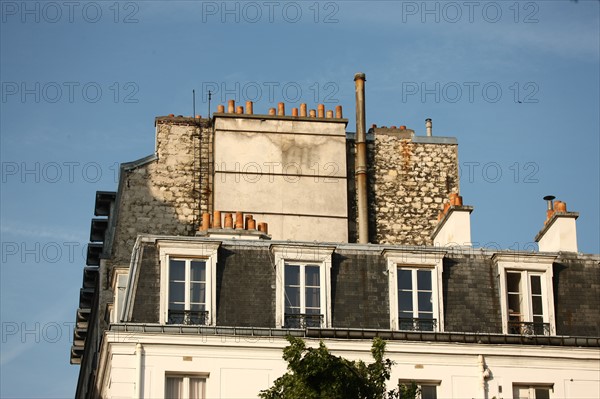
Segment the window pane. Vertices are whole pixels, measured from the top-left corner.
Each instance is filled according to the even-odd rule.
[[[397,280],[398,278],[398,289],[401,289],[412,290],[412,274],[411,270],[403,269],[398,269]]]
[[[185,279],[185,261],[181,260],[170,260],[170,263],[169,278],[172,282],[174,280],[179,281],[184,281]]]
[[[300,285],[300,267],[297,265],[286,265],[285,268],[285,284],[286,286],[291,285]]]
[[[311,265],[307,265],[305,268],[305,280],[306,286],[320,286],[320,270],[318,266]]]
[[[421,398],[424,399],[437,399],[437,395],[436,388],[438,388],[434,385],[422,385],[421,388]]]
[[[399,304],[398,302],[398,307],[400,312],[410,312],[412,318],[413,305],[412,292],[410,291],[400,291],[398,294]]]
[[[185,299],[185,283],[183,282],[171,282],[169,286],[169,302],[179,302],[183,303]]]
[[[206,310],[205,308],[205,304],[203,303],[193,303],[191,304],[190,305],[190,310],[196,312],[202,312]]]
[[[531,287],[531,293],[535,295],[540,295],[542,294],[541,287],[541,276],[537,275],[532,275],[531,277],[530,275]]]
[[[508,292],[520,292],[520,287],[521,273],[508,272],[507,275],[507,288]]]
[[[431,271],[429,270],[417,270],[417,280],[418,290],[426,290],[431,291],[432,289],[432,280]]]
[[[524,387],[514,386],[513,389],[513,399],[529,399],[529,387]]]
[[[306,293],[305,304],[307,308],[311,307],[312,308],[320,308],[320,289],[318,288],[306,288]]]
[[[545,388],[535,388],[535,398],[538,399],[549,399],[550,397],[549,389]]]
[[[205,379],[201,378],[191,378],[189,379],[190,383],[189,389],[190,395],[190,399],[201,399],[205,396],[203,396],[204,390],[204,385]]]
[[[508,294],[508,301],[509,315],[514,314],[520,314],[521,312],[521,297],[519,293],[515,293],[517,294]]]
[[[298,287],[285,287],[285,300],[286,308],[289,307],[299,307],[300,305],[300,288]]]
[[[182,302],[178,303],[169,303],[169,310],[182,311],[185,309],[185,304]]]
[[[190,299],[191,303],[205,303],[206,289],[205,290],[206,284],[204,283],[190,283]]]
[[[165,385],[165,397],[168,399],[179,399],[183,397],[183,378],[179,377],[167,377]]]
[[[432,296],[431,292],[419,292],[418,295],[418,310],[422,312],[433,312]]]
[[[543,315],[543,304],[542,297],[540,296],[533,296],[532,299],[532,305],[533,315]]]
[[[191,280],[192,281],[200,281],[205,282],[206,280],[206,263],[203,261],[192,261],[190,266]]]

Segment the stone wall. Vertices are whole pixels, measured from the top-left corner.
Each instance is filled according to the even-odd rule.
[[[207,120],[179,117],[158,117],[156,121],[156,156],[147,158],[122,165],[119,192],[117,199],[118,216],[112,253],[111,264],[125,266],[129,264],[133,246],[139,233],[192,236],[197,229],[201,212],[207,212],[211,193],[209,180],[210,172],[210,137],[212,131]]]
[[[407,138],[388,129],[375,129],[374,141],[369,159],[369,194],[371,242],[381,244],[420,245],[432,245],[431,234],[437,223],[437,216],[450,192],[459,192],[458,161],[458,146],[455,139],[439,137],[430,137],[416,136]]]

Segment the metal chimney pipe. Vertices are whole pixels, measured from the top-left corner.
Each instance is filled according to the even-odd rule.
[[[431,118],[427,118],[425,121],[426,131],[426,135],[428,136],[432,136],[432,120]]]
[[[368,243],[369,239],[368,218],[367,189],[367,175],[366,132],[365,107],[365,86],[366,77],[364,73],[356,73],[354,79],[355,83],[356,105],[356,160],[355,173],[357,192],[358,230],[358,243]]]
[[[547,201],[547,210],[553,210],[553,200],[557,197],[550,195],[548,195],[543,197],[544,200]]]

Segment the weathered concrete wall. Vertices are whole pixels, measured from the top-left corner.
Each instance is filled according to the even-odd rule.
[[[437,222],[437,216],[450,192],[458,193],[459,187],[458,164],[458,146],[455,139],[439,137],[430,137],[416,136],[412,138],[406,138],[386,132],[379,132],[375,128],[374,141],[369,159],[369,199],[371,232],[372,242],[382,244],[421,245],[432,245],[431,234]]]
[[[334,119],[255,115],[234,115],[220,114],[215,117],[214,156],[215,161],[214,194],[215,209],[227,212],[238,211],[253,214],[256,220],[269,223],[269,233],[274,239],[310,241],[347,242],[347,196],[345,119]]]

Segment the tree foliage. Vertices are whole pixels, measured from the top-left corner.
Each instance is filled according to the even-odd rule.
[[[319,398],[362,399],[381,399],[400,398],[414,398],[417,390],[416,386],[410,387],[402,393],[398,389],[387,391],[386,384],[390,377],[390,372],[393,362],[384,358],[386,342],[378,337],[373,340],[371,352],[375,362],[367,365],[362,361],[351,361],[330,353],[325,344],[321,341],[318,348],[307,347],[303,339],[288,336],[287,340],[291,344],[283,350],[283,358],[288,364],[288,371],[276,380],[271,388],[261,391],[259,396],[264,399],[315,399]]]

